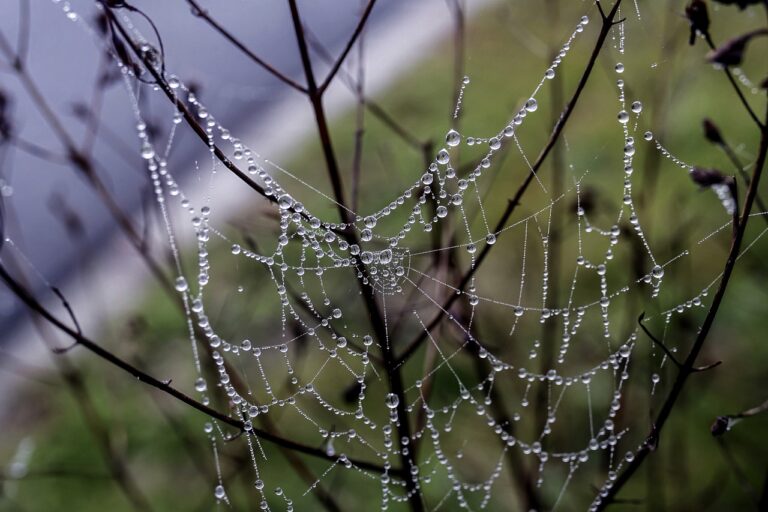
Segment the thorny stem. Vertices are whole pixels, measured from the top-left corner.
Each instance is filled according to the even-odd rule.
[[[14,294],[26,304],[28,308],[37,313],[48,322],[74,340],[76,344],[82,347],[116,367],[132,375],[138,380],[171,396],[206,415],[232,427],[241,432],[245,432],[245,426],[244,422],[213,409],[201,403],[173,387],[167,382],[162,381],[144,372],[73,329],[57,318],[36,299],[31,293],[14,278],[10,274],[4,265],[0,262],[0,277]],[[303,453],[335,462],[340,463],[337,457],[329,456],[324,450],[299,443],[256,428],[252,428],[251,434],[280,446]],[[349,460],[356,466],[362,469],[381,473],[386,472],[384,468],[375,464],[350,458]],[[398,469],[391,469],[390,472],[400,473]]]
[[[632,477],[657,444],[660,433],[671,413],[688,379],[695,371],[694,366],[697,358],[704,346],[721,304],[737,261],[754,201],[757,194],[758,185],[765,165],[768,152],[768,129],[765,124],[760,123],[761,136],[757,159],[750,184],[745,199],[737,229],[734,234],[719,286],[702,325],[690,350],[654,423],[649,438],[635,452],[635,457],[610,487],[606,496],[601,499],[596,510],[604,510]],[[768,111],[765,116],[768,120]]]
[[[547,142],[536,160],[532,166],[531,171],[516,192],[496,224],[493,232],[498,232],[502,230],[520,202],[522,197],[553,148],[569,119],[589,78],[606,39],[613,25],[617,23],[614,19],[622,0],[617,0],[608,14],[604,14],[600,2],[596,2],[601,11],[602,19],[602,26],[590,58],[571,99],[565,107],[553,129]],[[402,364],[409,359],[427,338],[429,333],[439,324],[443,317],[460,295],[452,294],[425,329],[409,344],[398,360],[398,364]],[[463,291],[494,245],[485,245],[478,257],[475,264],[464,276],[457,288]]]

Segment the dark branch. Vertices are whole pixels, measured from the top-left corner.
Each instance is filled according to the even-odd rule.
[[[368,20],[370,14],[377,0],[369,0],[369,1],[353,33],[344,49],[327,76],[323,82],[319,87],[319,93],[322,95],[330,84],[357,40],[360,36]]]
[[[0,277],[14,294],[29,308],[72,339],[79,345],[114,366],[130,374],[140,381],[169,395],[210,417],[215,419],[240,431],[244,431],[244,423],[240,420],[215,410],[203,404],[174,388],[167,383],[155,378],[130,364],[65,324],[54,316],[23,286],[10,275],[4,265],[0,264]],[[337,462],[337,458],[329,455],[323,450],[298,443],[252,427],[251,432],[260,438],[286,448],[317,457]],[[381,473],[385,471],[383,467],[364,461],[352,460],[353,464],[363,469]]]
[[[282,82],[296,90],[305,94],[307,93],[307,89],[288,77],[258,56],[243,43],[222,26],[214,19],[209,15],[207,10],[203,9],[195,0],[186,0],[191,5],[193,14],[205,20],[209,25],[226,39],[234,46],[256,63]]]

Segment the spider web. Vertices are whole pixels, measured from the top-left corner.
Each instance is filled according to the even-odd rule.
[[[703,307],[716,276],[690,296],[662,298],[671,270],[726,230],[735,205],[726,190],[715,190],[723,203],[721,224],[689,248],[663,257],[652,248],[636,198],[634,164],[637,153],[657,151],[683,172],[693,169],[662,146],[644,126],[642,102],[628,94],[623,63],[614,63],[616,107],[594,115],[614,117],[623,144],[605,149],[613,160],[607,174],[621,185],[609,188],[613,207],[596,212],[586,191],[592,171],[569,167],[565,191],[554,197],[539,175],[534,177],[535,201],[500,229],[494,228],[495,212],[486,206],[497,194],[506,199],[511,193],[491,186],[505,151],[515,151],[524,164],[520,177],[534,170],[520,138],[530,117],[538,114],[541,91],[556,78],[571,48],[592,24],[584,15],[531,91],[528,100],[510,113],[508,123],[483,135],[449,130],[429,166],[412,174],[412,183],[402,190],[381,190],[388,202],[381,209],[353,211],[309,183],[303,176],[264,157],[251,144],[235,137],[185,84],[169,72],[165,77],[177,96],[194,111],[208,136],[211,161],[199,174],[210,179],[209,197],[216,194],[214,175],[225,172],[213,151],[216,143],[275,200],[262,202],[254,238],[236,232],[205,200],[198,204],[186,195],[169,158],[181,112],[172,115],[168,140],[154,140],[147,128],[137,95],[153,93],[150,86],[137,84],[118,59],[137,121],[138,140],[176,266],[176,289],[184,300],[197,391],[203,404],[221,404],[246,424],[245,434],[234,441],[228,427],[212,420],[203,427],[215,453],[218,481],[212,483],[214,500],[228,504],[231,491],[220,460],[222,450],[236,446],[250,461],[253,497],[263,510],[291,510],[311,501],[312,488],[343,478],[349,493],[378,497],[381,510],[408,502],[408,478],[433,510],[459,507],[474,510],[498,507],[515,499],[517,488],[508,481],[525,481],[551,499],[551,510],[586,489],[598,488],[591,505],[595,507],[644,438],[646,423],[628,408],[642,408],[656,391],[668,358],[642,335],[634,319],[652,303],[665,335],[675,317]],[[280,428],[281,435],[324,450],[328,458],[313,485],[288,484],[281,456],[253,432],[256,424],[267,419]],[[381,354],[385,346],[400,354],[414,337],[425,340],[399,368],[405,382],[405,409],[415,427],[407,438],[397,439],[399,397],[388,389]],[[386,337],[376,338],[362,305],[359,283],[373,290],[383,315]],[[183,271],[181,240],[186,230],[196,238],[194,270]],[[563,245],[561,284],[550,280],[554,236]],[[408,476],[396,471],[402,450],[408,450],[416,469]],[[624,24],[613,30],[613,45],[619,57],[625,53]],[[329,221],[328,206],[345,210],[353,223]],[[553,217],[561,211],[566,233],[553,233]],[[359,466],[357,460],[372,461],[384,468],[382,474]],[[469,78],[463,79],[454,117],[458,117]],[[495,258],[480,266],[479,255],[490,246]],[[146,41],[127,16],[122,18],[138,41]],[[462,172],[466,154],[476,154],[476,165]],[[549,300],[554,286],[563,290],[556,305]],[[68,18],[81,22],[66,3],[62,3]],[[471,275],[463,289],[457,285],[465,275]],[[349,243],[349,230],[360,244]]]

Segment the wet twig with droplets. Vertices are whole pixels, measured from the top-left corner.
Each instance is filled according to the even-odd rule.
[[[670,391],[657,416],[652,429],[656,438],[659,436],[675,405],[681,394],[688,379],[695,371],[695,363],[704,346],[723,300],[739,256],[750,215],[757,193],[758,185],[765,166],[768,153],[768,130],[765,123],[760,123],[760,144],[757,158],[736,231],[735,230],[720,282],[709,309],[690,351],[684,360]],[[596,512],[603,510],[608,506],[637,471],[652,450],[648,444],[644,443],[635,452],[632,460],[611,485],[597,504]],[[768,119],[768,110],[765,117]]]
[[[389,394],[397,398],[394,406],[398,443],[408,502],[412,511],[417,512],[424,510],[421,494],[418,490],[418,469],[404,439],[410,439],[411,434],[410,423],[406,407],[406,399],[400,367],[397,362],[392,344],[389,340],[386,325],[373,288],[366,285],[361,279],[357,279],[371,325],[382,349],[382,356],[386,370]],[[323,94],[327,83],[318,87],[309,53],[306,36],[296,0],[289,0],[289,4],[293,26],[300,53],[302,65],[307,83],[308,97],[312,107],[327,169],[340,218],[347,228],[351,227],[353,220],[350,210],[346,206],[342,180],[323,104]],[[359,245],[356,233],[353,229],[345,229],[343,235],[351,245]],[[350,40],[349,49],[362,31],[364,23],[360,23]],[[365,20],[371,11],[367,10],[363,17]],[[374,4],[370,1],[369,10]],[[347,52],[343,52],[342,58],[346,56]],[[343,62],[340,58],[338,66]],[[329,77],[334,77],[335,71]]]
[[[130,374],[140,381],[171,396],[206,415],[234,428],[239,432],[246,430],[244,422],[208,407],[173,387],[166,382],[153,377],[122,359],[67,325],[57,318],[33,296],[31,292],[14,278],[8,271],[4,265],[0,263],[0,278],[4,281],[8,288],[32,310],[52,325],[75,341],[78,345],[94,354],[112,365]],[[250,433],[262,439],[295,451],[339,463],[338,457],[330,456],[323,450],[305,445],[252,427]],[[380,473],[386,471],[383,467],[364,461],[349,459],[353,464],[362,469]],[[388,472],[400,474],[400,470],[392,467]]]
[[[616,0],[608,14],[604,13],[599,1],[595,3],[600,10],[602,21],[601,29],[594,47],[584,71],[572,96],[555,124],[548,140],[536,160],[531,167],[531,171],[517,190],[513,198],[508,201],[507,207],[494,226],[493,232],[496,233],[502,230],[520,203],[524,194],[533,181],[536,174],[550,154],[567,123],[585,87],[612,27],[619,22],[615,20],[621,0]],[[407,361],[426,340],[430,332],[439,324],[446,313],[458,298],[459,294],[452,294],[432,320],[424,331],[419,333],[407,346],[398,359],[399,364]],[[466,288],[494,245],[486,245],[477,257],[475,265],[464,275],[457,288],[462,291]]]

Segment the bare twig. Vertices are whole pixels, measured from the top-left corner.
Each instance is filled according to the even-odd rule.
[[[369,0],[367,5],[353,33],[347,43],[344,49],[332,67],[327,76],[318,89],[321,96],[330,84],[357,40],[361,35],[364,28],[368,20],[370,14],[377,0]]]
[[[644,311],[638,318],[637,323],[647,336],[658,346],[663,350],[666,355],[675,365],[679,369],[683,369],[683,363],[677,360],[677,359],[668,347],[660,340],[650,332],[643,322],[645,315]],[[717,360],[716,362],[702,367],[696,367],[691,369],[692,371],[697,372],[705,371],[719,366],[722,362]]]
[[[273,76],[292,88],[302,93],[307,94],[307,89],[290,78],[265,61],[257,55],[213,18],[210,15],[207,10],[203,8],[194,0],[187,0],[192,9],[194,15],[201,18],[226,39],[235,47],[268,72]]]

